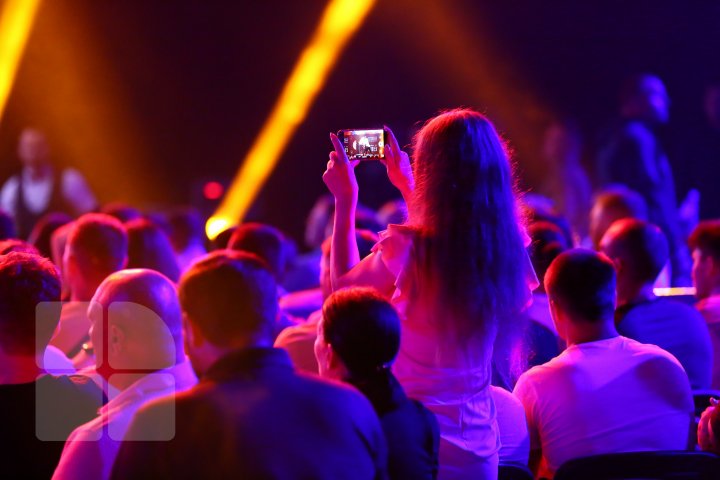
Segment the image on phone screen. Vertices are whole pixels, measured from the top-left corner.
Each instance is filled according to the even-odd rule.
[[[343,130],[339,132],[347,155],[349,159],[368,160],[383,159],[385,145],[383,129],[366,129],[364,130]]]

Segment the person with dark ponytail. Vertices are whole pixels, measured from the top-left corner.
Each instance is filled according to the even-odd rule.
[[[354,386],[369,400],[378,416],[388,444],[388,474],[391,479],[433,479],[437,477],[438,467],[439,429],[434,414],[417,401],[409,399],[401,386],[389,369],[398,353],[400,345],[400,319],[394,307],[377,292],[369,288],[352,288],[335,292],[324,303],[315,346],[315,351],[321,376],[346,382]]]

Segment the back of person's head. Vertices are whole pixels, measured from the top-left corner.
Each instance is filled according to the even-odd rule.
[[[212,240],[211,244],[212,250],[222,250],[226,249],[231,238],[233,234],[237,230],[237,226],[230,226],[221,232]]]
[[[171,233],[170,240],[175,250],[179,252],[186,250],[189,246],[194,244],[203,245],[205,240],[204,225],[198,209],[188,207],[176,210],[167,215]]]
[[[51,239],[54,232],[62,226],[72,222],[72,217],[62,212],[52,212],[43,216],[35,225],[28,238],[28,242],[34,245],[44,257],[52,259],[53,257]]]
[[[587,249],[572,249],[562,253],[552,262],[545,276],[545,286],[549,299],[572,319],[590,322],[612,321],[615,308],[616,273],[612,262],[602,254]]]
[[[624,186],[619,185],[615,185],[607,188],[597,195],[595,202],[590,213],[590,236],[595,249],[599,249],[600,241],[607,230],[615,221],[625,218],[635,218],[641,220],[647,220],[648,216],[647,204],[642,196],[638,193]]]
[[[72,258],[80,273],[83,277],[101,282],[107,275],[125,267],[128,256],[128,237],[125,227],[115,218],[105,214],[90,213],[82,216],[73,223],[67,238],[66,255]]]
[[[239,251],[224,250],[211,253],[199,260],[182,276],[179,286],[179,295],[182,308],[189,320],[201,333],[206,340],[217,347],[230,348],[238,344],[272,342],[273,330],[278,310],[277,287],[273,273],[262,259],[250,253]]]
[[[520,232],[514,188],[513,173],[506,148],[491,122],[484,115],[469,109],[456,109],[442,113],[428,121],[415,136],[414,165],[416,188],[409,206],[411,222],[421,232],[422,248],[418,248],[415,263],[420,268],[418,297],[427,296],[422,292],[433,292],[433,300],[452,320],[442,330],[465,338],[482,330],[486,320],[512,316],[526,305],[527,288],[524,271],[516,262],[526,254]]]
[[[554,259],[561,253],[569,248],[565,235],[561,228],[553,223],[545,221],[539,221],[529,225],[528,230],[528,234],[531,238],[531,243],[529,249],[530,258],[539,281],[542,287],[547,270]]]
[[[233,233],[228,243],[227,248],[231,250],[243,251],[251,253],[256,255],[266,262],[275,275],[278,282],[282,281],[286,269],[287,261],[287,249],[285,237],[279,230],[269,225],[257,223],[246,223],[239,226]]]
[[[100,212],[114,217],[123,223],[142,218],[142,214],[140,210],[130,205],[119,202],[112,202],[101,206]]]
[[[12,217],[8,213],[3,210],[0,210],[0,240],[15,238],[17,234],[14,221]]]
[[[330,346],[342,362],[350,379],[362,379],[390,366],[399,351],[400,339],[400,320],[395,308],[375,290],[366,288],[351,288],[333,293],[325,302],[322,310],[321,341]],[[322,371],[324,362],[319,359]]]
[[[601,250],[615,262],[619,278],[630,281],[635,285],[654,283],[669,259],[669,248],[667,239],[660,228],[645,221],[630,218],[620,220],[612,224],[601,240]]]
[[[0,255],[5,255],[12,252],[18,252],[27,253],[35,255],[40,255],[40,253],[36,247],[29,243],[18,239],[8,239],[0,241]]]
[[[184,360],[182,329],[182,316],[175,286],[167,277],[153,270],[145,269],[128,269],[113,273],[100,284],[92,300],[89,315],[93,323],[92,336],[99,372],[104,375],[127,369],[151,371],[170,367]]]
[[[180,275],[180,270],[170,241],[164,231],[148,219],[144,218],[130,221],[125,225],[128,235],[128,268],[145,268],[154,270],[161,273],[174,282],[178,282]]]
[[[706,220],[699,222],[691,234],[688,239],[688,244],[691,250],[699,250],[702,255],[712,257],[716,262],[720,263],[720,219]]]
[[[5,354],[12,355],[32,356],[44,352],[58,324],[60,310],[58,306],[38,310],[38,305],[42,302],[59,302],[61,290],[60,279],[57,269],[50,261],[37,255],[19,252],[12,252],[0,257],[0,347]]]

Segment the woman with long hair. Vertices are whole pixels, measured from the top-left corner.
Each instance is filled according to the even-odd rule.
[[[330,136],[336,150],[331,153],[324,179],[336,202],[334,233],[331,252],[331,273],[334,289],[355,285],[372,286],[386,294],[398,309],[403,320],[400,352],[392,369],[410,397],[420,400],[437,416],[441,433],[440,456],[440,478],[496,478],[499,445],[495,409],[489,391],[493,345],[530,301],[532,284],[536,281],[525,248],[526,238],[518,217],[512,170],[505,147],[490,121],[480,113],[469,109],[456,109],[442,113],[428,121],[414,137],[414,166],[389,129],[384,161],[391,181],[401,192],[408,205],[408,219],[405,225],[390,225],[371,255],[359,263],[353,221],[358,191],[354,170],[356,163],[348,160],[341,143],[334,134]]]

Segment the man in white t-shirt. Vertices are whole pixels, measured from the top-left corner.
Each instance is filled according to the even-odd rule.
[[[612,262],[602,255],[588,250],[576,249],[561,254],[551,265],[545,278],[552,316],[561,338],[567,341],[568,349],[547,364],[535,367],[520,377],[514,391],[525,407],[531,443],[530,466],[534,471],[550,477],[565,462],[574,458],[598,454],[637,451],[678,450],[687,448],[693,412],[693,402],[688,378],[678,361],[670,354],[656,346],[643,344],[618,335],[614,323],[616,275]]]

